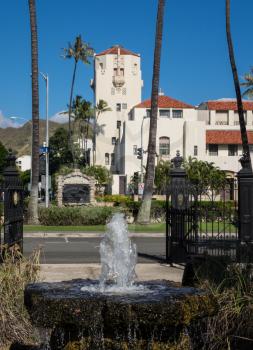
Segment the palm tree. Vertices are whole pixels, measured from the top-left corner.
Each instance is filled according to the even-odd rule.
[[[233,76],[234,84],[236,95],[238,112],[242,143],[243,151],[243,166],[250,167],[251,169],[251,162],[249,148],[248,139],[245,122],[244,115],[243,104],[241,94],[240,85],[238,77],[237,69],[235,61],[233,45],[230,24],[230,0],[226,0],[226,29],[227,41],[229,53],[230,62]]]
[[[94,54],[94,50],[86,43],[82,40],[81,35],[80,35],[78,36],[77,36],[74,43],[73,44],[69,43],[68,48],[64,48],[63,51],[63,58],[68,59],[74,58],[74,67],[71,86],[70,92],[69,109],[68,113],[69,117],[69,128],[68,132],[69,134],[69,147],[73,152],[73,147],[71,139],[71,123],[72,105],[73,93],[76,74],[77,64],[80,61],[84,63],[85,64],[91,64],[90,59]]]
[[[241,86],[244,86],[246,89],[243,94],[243,96],[248,96],[246,97],[252,98],[253,96],[253,67],[251,67],[250,72],[250,73],[245,74],[243,78],[244,78],[245,82],[241,83]]]
[[[113,110],[109,107],[107,102],[101,99],[100,99],[95,107],[95,118],[94,122],[93,141],[93,165],[95,165],[96,159],[96,137],[97,133],[98,119],[100,115],[106,112],[111,111]]]
[[[154,53],[153,76],[152,84],[151,103],[151,108],[150,125],[149,134],[148,153],[146,171],[144,189],[143,197],[142,202],[138,215],[138,222],[144,224],[148,224],[150,220],[150,215],[151,203],[154,186],[155,170],[156,148],[157,125],[158,103],[158,95],[160,72],[161,48],[162,44],[163,22],[165,4],[165,0],[159,0],[158,7],[156,25],[155,49]]]
[[[79,137],[82,141],[82,145],[84,148],[84,153],[85,165],[87,165],[87,155],[86,142],[88,138],[92,136],[91,130],[90,119],[92,115],[93,112],[91,106],[91,102],[87,101],[80,96],[78,94],[73,102],[72,111],[73,109],[74,120],[75,124],[78,124],[78,131]]]
[[[38,193],[39,171],[39,96],[38,73],[38,45],[37,32],[36,9],[36,0],[28,0],[29,6],[30,19],[31,39],[31,47],[32,69],[32,170],[32,176],[30,198],[28,209],[28,222],[31,224],[38,224]]]

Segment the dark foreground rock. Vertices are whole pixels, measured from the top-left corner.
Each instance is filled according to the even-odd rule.
[[[204,325],[206,317],[214,315],[217,310],[216,302],[210,294],[194,288],[175,288],[166,281],[153,281],[136,284],[142,289],[135,293],[102,293],[97,289],[99,281],[89,280],[74,280],[60,283],[40,283],[27,285],[25,292],[25,304],[30,315],[32,321],[35,326],[52,330],[50,343],[52,350],[58,350],[115,349],[121,350],[136,349],[190,349],[195,341],[190,330],[193,324],[197,322]],[[87,291],[81,291],[81,287],[86,287]]]

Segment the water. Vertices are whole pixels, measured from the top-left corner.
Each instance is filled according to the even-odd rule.
[[[140,286],[136,287],[134,285],[134,281],[136,277],[135,268],[137,260],[137,250],[136,245],[129,239],[128,228],[124,215],[120,213],[116,213],[108,224],[106,232],[100,244],[101,275],[100,276],[99,291],[111,293],[119,293],[134,292],[144,288]],[[87,287],[83,287],[81,291],[87,291]],[[98,291],[98,288],[93,287],[94,291]],[[109,286],[107,282],[113,282]]]

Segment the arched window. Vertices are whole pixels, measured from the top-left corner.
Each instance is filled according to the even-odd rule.
[[[169,156],[170,154],[170,138],[168,137],[160,137],[159,140],[159,155],[162,156]]]
[[[109,165],[109,153],[105,153],[105,165]]]

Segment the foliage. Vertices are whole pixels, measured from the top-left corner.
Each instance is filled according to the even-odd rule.
[[[86,43],[82,40],[81,35],[80,35],[78,36],[77,36],[73,44],[69,43],[68,44],[68,48],[64,48],[63,51],[62,57],[66,59],[69,59],[74,58],[75,62],[81,61],[86,64],[90,64],[90,58],[92,58],[94,53],[94,50]]]
[[[155,169],[155,184],[157,191],[157,193],[162,194],[164,194],[166,191],[166,186],[168,185],[170,174],[170,170],[172,166],[172,163],[169,161],[165,161],[161,160],[158,164]]]
[[[8,154],[8,152],[4,145],[0,142],[0,173],[2,174],[3,171],[5,167],[6,163],[6,158]]]
[[[223,188],[226,182],[226,176],[225,172],[221,170],[212,163],[206,161],[202,161],[195,158],[189,157],[188,161],[185,161],[184,165],[187,175],[189,179],[193,183],[198,185],[199,191],[201,193],[205,192],[209,188],[215,190],[219,190]]]
[[[243,78],[245,80],[242,84],[241,82],[241,86],[245,87],[246,89],[243,94],[243,96],[248,96],[246,97],[252,98],[253,96],[253,67],[251,67],[250,72],[244,75]]]
[[[34,330],[30,324],[29,317],[24,305],[24,289],[27,283],[31,283],[37,281],[38,277],[39,261],[39,251],[35,251],[29,258],[22,257],[17,249],[16,251],[14,246],[13,250],[6,254],[3,262],[0,266],[0,330],[1,328],[0,337],[0,347],[5,346],[14,341],[23,342],[30,341],[34,336]]]
[[[96,200],[99,202],[113,202],[116,206],[121,204],[125,204],[126,203],[131,202],[131,198],[129,196],[123,195],[105,195],[103,196],[96,196]]]
[[[105,167],[101,165],[97,165],[88,167],[82,169],[83,173],[84,173],[89,176],[93,176],[95,178],[97,186],[97,192],[100,193],[101,193],[102,187],[106,185],[110,185],[112,182],[112,176],[109,170]]]
[[[27,186],[30,182],[30,178],[31,172],[30,170],[27,170],[22,172],[21,171],[20,176],[21,180],[24,187],[26,188]]]
[[[50,166],[50,173],[53,174],[58,171],[59,171],[60,167],[63,165],[71,166],[73,161],[72,153],[69,149],[68,144],[68,132],[63,128],[58,128],[52,137],[50,137],[49,144],[50,152],[49,154],[50,158],[49,162]]]
[[[52,206],[49,208],[40,208],[39,215],[40,224],[48,226],[58,224],[56,225],[62,226],[73,225],[77,226],[86,225],[96,225],[105,224],[110,218],[115,211],[115,209],[111,207],[62,207]]]
[[[76,75],[76,71],[77,65],[79,61],[83,62],[85,64],[89,64],[91,63],[90,59],[92,58],[94,54],[94,50],[86,43],[82,40],[81,35],[80,35],[78,36],[77,36],[73,44],[69,43],[68,48],[64,48],[62,57],[66,59],[74,59],[74,68],[72,77],[72,81],[70,91],[69,108],[68,112],[69,118],[68,143],[68,147],[72,154],[72,161],[75,162],[75,151],[72,138],[71,127],[72,105],[73,94],[74,88],[75,79]]]
[[[216,299],[218,303],[218,312],[216,316],[208,319],[207,322],[207,332],[202,334],[203,344],[207,344],[202,348],[205,350],[234,349],[245,349],[251,348],[253,340],[253,311],[252,307],[253,303],[253,295],[252,264],[235,264],[227,266],[225,278],[219,283],[212,283],[207,280],[199,280],[199,286],[208,290]]]

